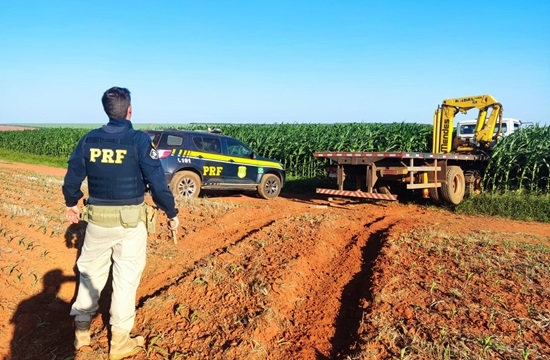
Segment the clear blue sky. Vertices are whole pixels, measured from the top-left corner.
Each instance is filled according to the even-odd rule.
[[[0,123],[104,123],[106,119],[100,100],[102,93],[111,86],[127,87],[132,93],[135,123],[263,123],[408,122],[431,123],[433,111],[443,99],[490,93],[504,105],[504,116],[550,125],[546,106],[550,101],[550,0],[502,1],[391,1],[301,0],[149,1],[55,1],[0,1]]]

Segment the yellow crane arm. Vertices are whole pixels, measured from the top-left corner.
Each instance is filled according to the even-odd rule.
[[[479,109],[477,120],[475,135],[475,140],[481,144],[481,146],[486,146],[492,141],[495,128],[498,122],[499,128],[497,134],[497,138],[500,133],[502,124],[502,106],[495,98],[490,95],[480,95],[460,98],[446,99],[436,110],[434,116],[433,143],[432,148],[432,153],[447,153],[452,151],[452,145],[453,141],[452,137],[454,116],[459,112],[465,113],[474,108]],[[464,152],[472,149],[471,146],[464,148]],[[486,117],[490,108],[491,110],[489,117]],[[460,147],[457,151],[461,151]]]

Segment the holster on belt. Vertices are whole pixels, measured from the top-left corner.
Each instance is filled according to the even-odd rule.
[[[157,214],[157,210],[155,207],[151,206],[146,206],[145,212],[146,218],[145,222],[146,222],[147,231],[149,235],[152,235],[156,233]]]

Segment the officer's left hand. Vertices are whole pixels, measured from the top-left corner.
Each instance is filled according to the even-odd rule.
[[[66,213],[65,215],[67,220],[71,222],[72,224],[76,224],[79,223],[80,219],[80,211],[77,205],[72,207],[66,207]]]

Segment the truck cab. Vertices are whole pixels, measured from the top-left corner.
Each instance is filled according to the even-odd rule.
[[[462,120],[457,122],[456,132],[456,136],[463,141],[470,143],[475,143],[474,136],[475,138],[475,132],[477,121],[475,118],[470,120]],[[505,136],[509,135],[518,130],[522,127],[522,123],[520,120],[512,118],[503,118],[502,121],[501,136]],[[498,131],[498,126],[496,126],[493,133],[496,134]]]

